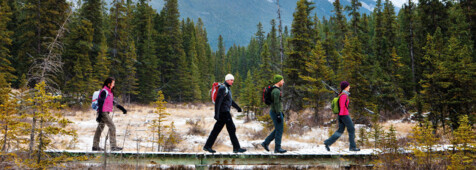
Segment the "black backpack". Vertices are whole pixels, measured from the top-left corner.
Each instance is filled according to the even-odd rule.
[[[271,93],[274,88],[278,88],[275,86],[269,86],[265,87],[263,91],[263,95],[262,99],[265,104],[267,105],[271,105],[273,102],[272,96]]]

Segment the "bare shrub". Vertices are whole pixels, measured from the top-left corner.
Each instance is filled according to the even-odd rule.
[[[187,125],[190,125],[190,127],[187,133],[189,135],[193,135],[204,136],[206,135],[206,131],[203,127],[203,121],[202,123],[201,119],[188,119],[186,122]]]

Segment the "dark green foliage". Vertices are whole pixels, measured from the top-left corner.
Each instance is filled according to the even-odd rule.
[[[3,0],[0,4],[0,73],[4,73],[4,77],[7,81],[8,82],[12,82],[15,78],[16,80],[16,76],[13,74],[15,70],[12,66],[10,52],[12,51],[8,48],[11,44],[12,46],[12,41],[11,36],[13,35],[13,31],[7,29],[7,23],[11,22],[12,12],[10,7],[6,0]]]

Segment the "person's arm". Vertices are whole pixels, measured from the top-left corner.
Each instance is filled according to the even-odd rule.
[[[102,90],[99,95],[98,100],[98,110],[96,110],[100,113],[102,113],[104,103],[106,96],[106,91]]]
[[[226,87],[222,86],[220,86],[219,90],[218,88],[217,96],[215,100],[215,117],[213,117],[217,120],[219,120],[219,117],[221,105],[223,101],[223,99],[225,96]]]
[[[278,107],[280,100],[279,102],[280,92],[281,91],[277,90],[277,88],[274,88],[271,93],[273,102],[271,106],[272,106],[272,108],[276,113],[274,114],[280,115],[279,107]]]
[[[117,102],[115,100],[113,101],[113,105],[114,105],[124,113],[122,114],[127,114],[127,110]]]
[[[272,106],[275,112],[276,118],[277,118],[277,122],[280,123],[282,122],[281,110],[279,109],[280,99],[279,101],[280,97],[280,89],[276,88],[272,91],[273,104]]]
[[[238,112],[242,112],[242,110],[232,99],[232,106],[236,109],[237,109]]]

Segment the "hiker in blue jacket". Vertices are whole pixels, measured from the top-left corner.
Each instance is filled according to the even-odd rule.
[[[231,105],[238,110],[239,113],[243,110],[232,100],[232,93],[230,88],[234,82],[234,77],[230,74],[226,74],[224,85],[219,87],[215,103],[215,113],[214,117],[217,122],[215,124],[213,129],[210,134],[209,138],[207,140],[203,150],[207,151],[211,153],[215,153],[216,151],[212,149],[212,146],[215,142],[219,134],[225,125],[229,134],[233,147],[233,153],[241,153],[246,152],[246,149],[240,147],[240,145],[236,135],[236,128],[233,122],[232,117],[230,111]]]

